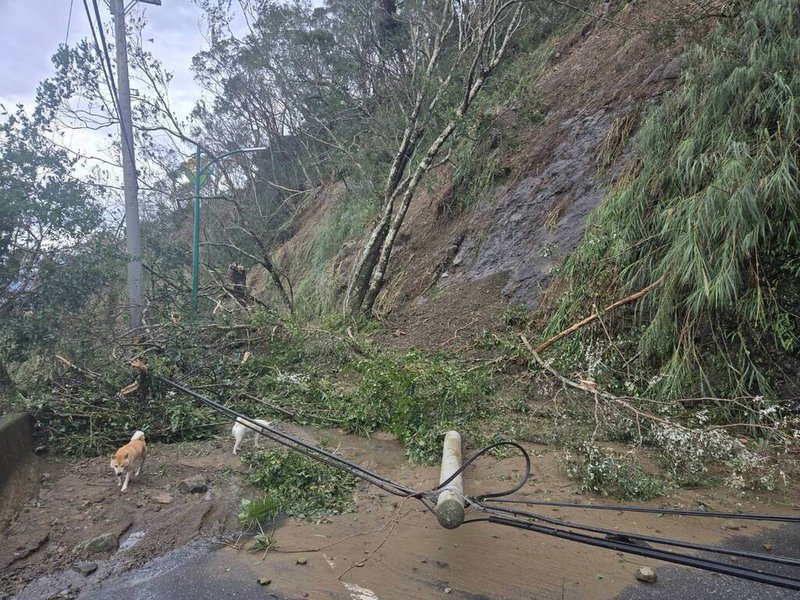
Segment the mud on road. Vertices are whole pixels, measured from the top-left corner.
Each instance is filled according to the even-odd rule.
[[[40,491],[18,512],[2,535],[0,551],[1,598],[14,596],[22,600],[115,597],[129,585],[134,591],[165,574],[147,597],[218,597],[222,589],[233,598],[461,598],[465,599],[570,598],[614,598],[627,586],[636,585],[635,572],[641,565],[661,569],[660,563],[483,523],[468,524],[450,532],[439,527],[433,517],[412,499],[404,501],[363,484],[357,488],[353,511],[318,523],[290,519],[277,522],[269,549],[259,548],[237,526],[240,498],[258,495],[242,483],[245,468],[231,452],[232,440],[226,436],[206,442],[169,445],[151,444],[143,473],[122,495],[104,457],[68,462],[40,461]],[[713,544],[730,537],[765,533],[753,524],[706,519],[582,511],[554,508],[543,511],[549,516],[581,520],[599,526]],[[400,444],[384,434],[362,439],[332,430],[305,432],[292,430],[417,490],[435,486],[438,468],[407,464]],[[703,505],[717,510],[784,513],[796,511],[794,491],[768,496],[709,489],[687,491],[652,502],[653,506],[693,508]],[[578,494],[576,484],[564,476],[557,453],[545,447],[530,445],[535,475],[520,495],[547,500],[598,501]],[[469,494],[507,488],[519,475],[521,460],[485,458],[467,473],[465,483]],[[179,482],[196,477],[207,481],[206,491],[181,492]]]

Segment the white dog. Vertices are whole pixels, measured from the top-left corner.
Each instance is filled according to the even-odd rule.
[[[232,434],[235,440],[235,443],[233,449],[233,453],[235,456],[247,432],[252,431],[255,436],[255,446],[258,446],[259,436],[260,434],[252,430],[243,418],[237,418],[232,429]],[[250,419],[255,423],[264,427],[272,427],[272,422],[258,419]]]

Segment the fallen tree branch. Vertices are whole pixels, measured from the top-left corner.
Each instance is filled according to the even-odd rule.
[[[68,367],[92,379],[101,379],[101,375],[89,370],[78,366],[74,363],[68,359],[60,355],[56,354],[55,358]]]
[[[535,349],[535,353],[540,353],[547,348],[556,342],[600,318],[602,313],[596,312],[594,314],[576,323],[540,344]],[[602,312],[606,313],[619,307],[628,304],[637,300],[645,295],[660,284],[664,280],[664,275],[658,280],[646,287],[622,299],[607,306]]]
[[[567,386],[598,396],[616,403],[640,417],[648,419],[669,427],[673,427],[688,431],[691,429],[643,410],[637,408],[622,398],[606,392],[599,390],[596,383],[588,381],[580,382],[576,382],[569,379],[564,376],[542,360],[538,353],[531,345],[523,333],[520,337],[522,341],[540,367]]]

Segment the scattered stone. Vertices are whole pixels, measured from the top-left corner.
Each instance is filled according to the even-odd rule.
[[[201,475],[197,475],[183,480],[179,484],[179,490],[184,493],[202,493],[206,492],[208,488],[205,476]]]
[[[272,580],[268,578],[260,578],[257,580],[260,585],[265,586],[269,585],[270,584]]]
[[[450,594],[452,591],[453,590],[449,587],[445,587],[444,589],[444,593],[446,594]]]
[[[649,567],[640,567],[637,571],[635,575],[636,579],[642,582],[647,583],[655,583],[657,580],[657,576],[653,569]]]
[[[159,504],[171,504],[174,500],[174,496],[166,492],[161,492],[154,497],[154,501]]]
[[[728,530],[737,531],[741,529],[741,525],[740,525],[733,521],[727,521],[723,523],[723,529]]]
[[[118,544],[116,535],[112,533],[106,533],[83,542],[74,547],[74,552],[78,553],[96,554],[116,551]]]
[[[97,563],[91,562],[83,563],[73,566],[73,569],[77,572],[85,576],[88,576],[97,571],[98,567]]]
[[[773,547],[772,544],[768,543],[761,544],[765,551],[772,551]]]
[[[306,565],[307,563],[307,559],[304,557],[300,557],[296,560],[296,564],[301,565]]]
[[[85,500],[83,501],[82,501],[79,507],[82,509],[86,509],[87,508],[91,505],[91,501],[89,500]]]

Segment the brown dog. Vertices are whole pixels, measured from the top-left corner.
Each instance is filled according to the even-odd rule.
[[[110,466],[114,471],[118,478],[118,485],[122,485],[121,492],[126,491],[131,474],[131,470],[135,461],[138,461],[138,467],[134,475],[138,477],[144,464],[146,455],[146,445],[143,431],[136,431],[133,435],[129,443],[119,448],[111,460]],[[122,477],[125,473],[125,478],[123,484]]]

